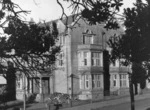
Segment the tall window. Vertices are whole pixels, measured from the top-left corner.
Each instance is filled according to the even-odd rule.
[[[79,80],[80,88],[81,90],[82,88],[82,75]]]
[[[82,65],[86,66],[87,64],[88,57],[88,53],[87,52],[83,52],[83,60],[84,64]]]
[[[92,66],[100,66],[100,53],[96,52],[92,52]]]
[[[61,35],[63,36],[59,36],[59,41],[60,45],[64,45],[65,43],[65,36]]]
[[[127,85],[127,77],[126,79],[127,75],[123,74],[121,75],[120,76],[120,87],[126,87]]]
[[[115,75],[117,74],[113,75],[113,87],[116,87],[117,85],[117,75]]]
[[[64,55],[63,53],[60,53],[58,61],[58,65],[61,66],[63,66],[64,62],[63,63]]]
[[[100,88],[101,84],[100,83],[100,75],[97,75],[97,79],[96,77],[97,81],[97,88]]]
[[[100,81],[101,77],[100,75],[92,75],[92,84],[93,88],[100,88],[101,86],[101,81],[100,83],[101,79]]]
[[[87,66],[88,64],[88,60],[89,62],[88,56],[89,52],[85,51],[81,51],[83,52],[78,52],[78,60],[79,66]]]
[[[21,83],[22,79],[21,81],[21,75],[17,75],[16,80],[16,86],[18,89],[22,89]]]
[[[114,67],[115,66],[116,66],[116,61],[112,63]]]
[[[85,89],[88,89],[89,87],[89,75],[85,75]]]
[[[95,36],[93,35],[91,35],[90,44],[95,44]]]

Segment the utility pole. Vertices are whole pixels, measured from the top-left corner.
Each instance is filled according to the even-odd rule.
[[[23,74],[23,78],[24,82],[23,80],[24,84],[23,83],[24,86],[23,88],[24,92],[24,96],[23,94],[24,98],[23,109],[24,110],[26,110],[26,83],[25,74]]]
[[[71,79],[71,100],[70,105],[72,108],[72,104],[73,94],[73,74],[70,75]]]

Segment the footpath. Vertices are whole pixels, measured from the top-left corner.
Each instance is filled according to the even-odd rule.
[[[106,100],[99,101],[95,102],[91,102],[87,104],[84,104],[76,106],[64,108],[60,108],[60,110],[95,110],[93,109],[101,108],[107,106],[115,105],[123,103],[130,102],[130,97],[128,96],[121,97],[117,96],[119,97],[114,99],[109,98]],[[29,105],[27,109],[28,110],[48,110],[45,105],[45,103],[37,103],[35,104]],[[135,97],[135,101],[137,100],[141,100],[150,98],[150,92],[148,92],[140,95],[136,95]]]

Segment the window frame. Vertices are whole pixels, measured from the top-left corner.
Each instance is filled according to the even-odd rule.
[[[58,56],[58,65],[59,67],[63,67],[64,65],[64,53],[62,51]]]
[[[89,84],[89,75],[84,75],[84,85],[85,89],[89,89],[90,85]]]
[[[120,74],[120,87],[127,87],[127,75],[125,74]]]
[[[99,74],[92,74],[92,88],[96,89],[101,88],[101,75]]]
[[[82,44],[86,44],[84,45],[88,44],[87,45],[93,44],[97,44],[93,41],[95,41],[95,34],[85,34],[85,32],[82,36]]]
[[[91,52],[91,65],[94,66],[101,66],[101,53],[99,52]]]
[[[23,85],[22,87],[22,81],[24,81],[20,79],[22,79],[22,76],[21,75],[17,75],[16,78],[16,89],[22,89]]]
[[[83,53],[83,66],[88,66],[88,53],[89,52],[85,51]]]
[[[113,74],[113,87],[117,87],[117,74]]]

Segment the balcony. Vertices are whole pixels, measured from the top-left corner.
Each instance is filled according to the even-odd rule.
[[[97,50],[101,51],[102,49],[102,45],[92,44],[81,44],[83,45],[78,45],[78,50]]]
[[[78,69],[78,71],[83,73],[86,72],[90,72],[92,75],[92,73],[96,73],[103,72],[103,67],[98,67],[94,66],[96,67],[92,66],[79,66]],[[113,72],[122,73],[126,73],[130,71],[129,68],[125,67],[110,67],[110,73]]]
[[[121,72],[119,73],[124,72],[129,72],[129,68],[127,67],[110,67],[110,72]]]
[[[103,67],[99,67],[87,66],[79,66],[78,69],[78,71],[83,72],[90,72],[92,75],[92,73],[96,73],[103,72]]]

